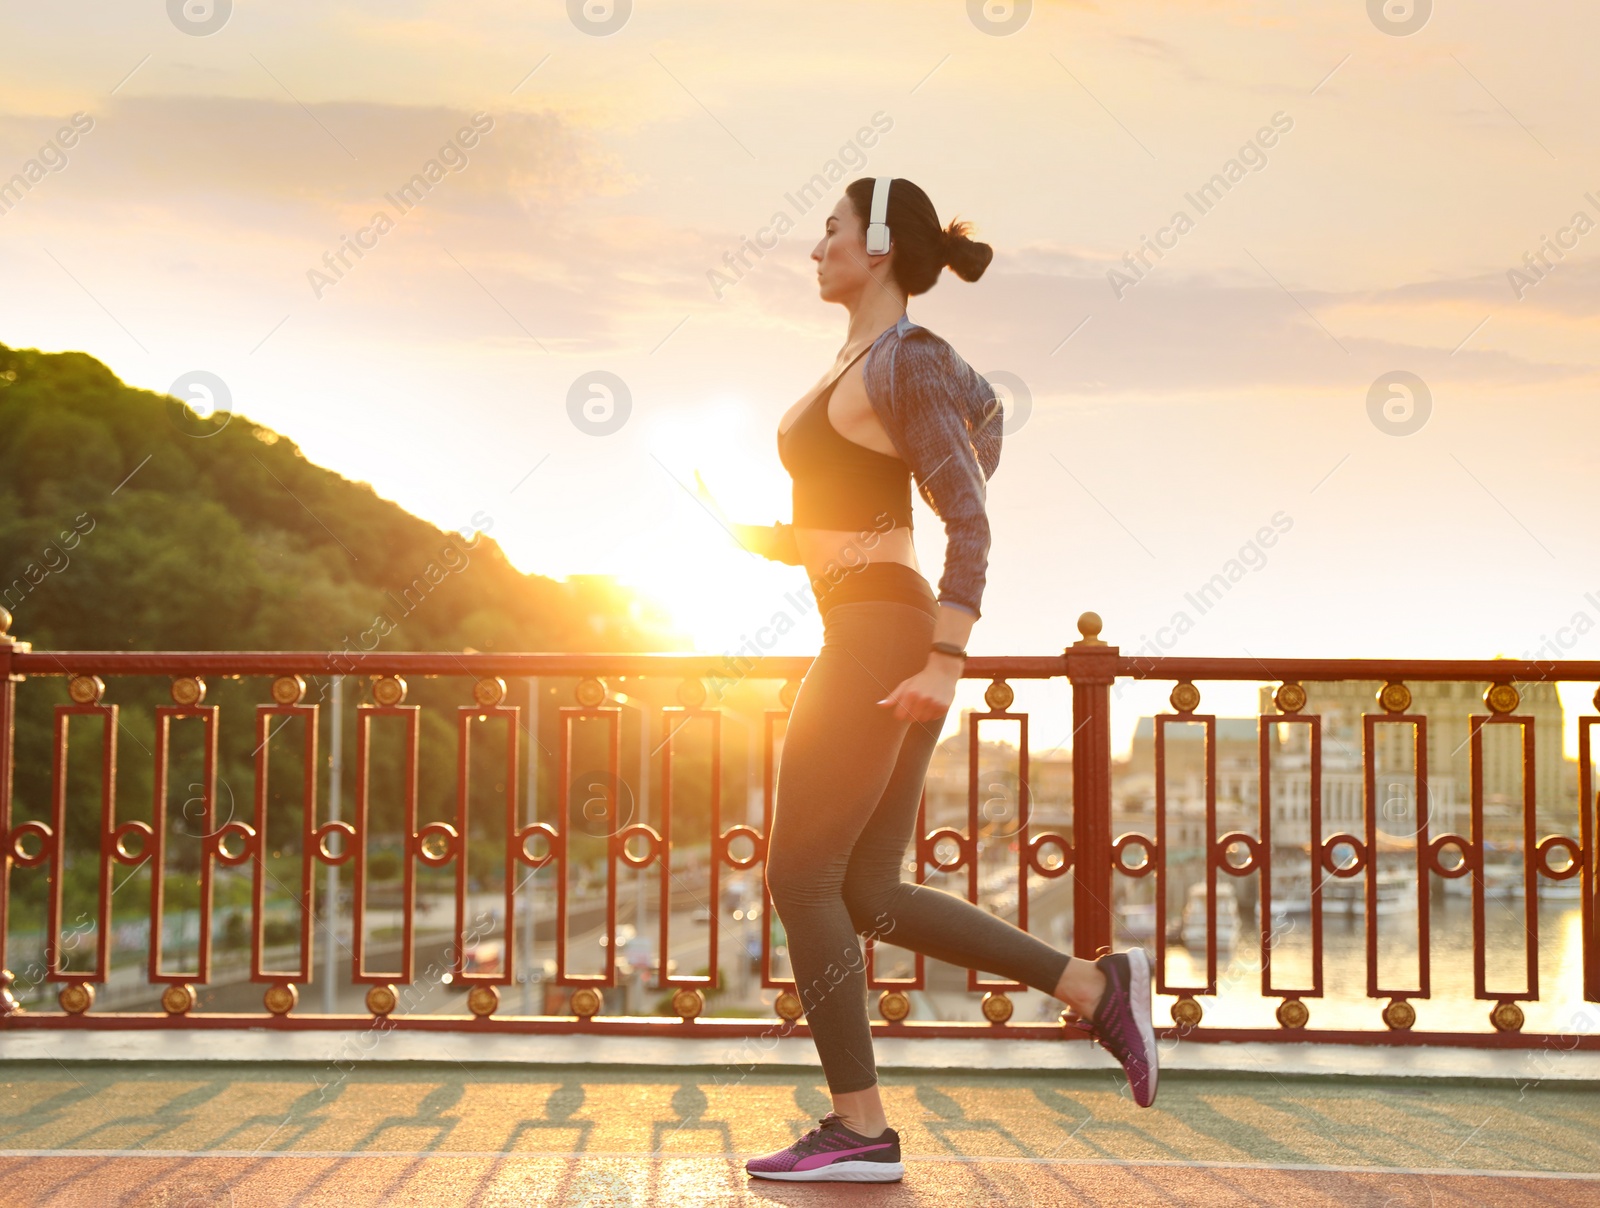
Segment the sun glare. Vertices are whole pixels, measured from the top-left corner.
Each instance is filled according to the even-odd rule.
[[[654,529],[671,537],[641,542],[629,551],[628,566],[617,577],[657,601],[699,652],[730,653],[754,641],[753,648],[792,653],[814,650],[821,629],[805,600],[803,571],[755,556],[738,545],[728,527],[734,523],[770,524],[789,515],[788,481],[777,458],[773,433],[766,432],[769,454],[758,453],[766,422],[741,398],[725,396],[710,400],[695,414],[695,422],[657,421],[646,430],[647,448],[675,480],[664,496],[667,523]]]

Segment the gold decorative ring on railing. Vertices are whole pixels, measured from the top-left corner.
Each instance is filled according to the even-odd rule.
[[[1146,876],[1155,871],[1158,855],[1157,845],[1152,838],[1137,832],[1127,832],[1117,838],[1112,847],[1112,862],[1115,869],[1125,875],[1136,877]],[[1126,859],[1126,851],[1129,846],[1138,846],[1144,851],[1144,861],[1137,865],[1130,865]]]
[[[86,982],[72,982],[62,987],[58,994],[58,1002],[63,1012],[69,1015],[83,1015],[93,1006],[95,995],[94,985]]]
[[[995,679],[985,690],[984,699],[991,712],[1003,713],[1009,709],[1015,698],[1014,690],[1004,679]]]
[[[1175,686],[1169,696],[1169,702],[1176,711],[1181,714],[1188,714],[1193,712],[1199,705],[1201,698],[1200,690],[1191,682],[1183,681]]]
[[[12,861],[19,867],[36,867],[50,859],[54,848],[55,838],[50,825],[39,821],[27,821],[19,824],[10,831],[7,844]],[[38,839],[40,845],[37,851],[30,854],[24,848],[24,842],[30,837]]]
[[[690,709],[699,709],[705,702],[707,698],[707,690],[702,680],[696,677],[684,678],[676,690],[676,698],[683,707]]]
[[[791,1023],[800,1019],[803,1013],[803,1005],[800,998],[794,991],[786,989],[778,994],[774,1004],[774,1008],[779,1017]],[[880,996],[880,1011],[883,1004],[883,998]]]
[[[233,866],[241,865],[249,860],[255,851],[257,840],[256,831],[248,824],[236,820],[223,825],[210,838],[211,848],[217,859],[224,865]],[[237,838],[241,841],[239,849],[233,853],[228,850],[225,843],[231,838]]]
[[[291,706],[299,704],[303,700],[307,687],[304,677],[296,674],[277,677],[272,683],[270,693],[275,703],[280,706]]]
[[[371,690],[373,699],[378,706],[386,708],[398,706],[403,703],[407,693],[407,682],[399,675],[378,676],[373,681]]]
[[[142,821],[135,820],[124,823],[113,831],[110,837],[111,857],[119,863],[132,865],[141,863],[151,851],[151,842],[153,838],[153,831],[150,825]],[[127,840],[136,835],[140,838],[137,848],[130,850]]]
[[[356,850],[357,834],[353,825],[343,821],[331,821],[321,825],[313,832],[314,846],[314,853],[317,859],[326,864],[335,866],[342,865],[351,859]],[[342,836],[344,841],[338,853],[333,853],[328,842],[335,833]]]
[[[591,986],[581,986],[573,991],[570,998],[570,1006],[574,1015],[581,1019],[587,1020],[600,1012],[603,1002],[600,990]]]
[[[1552,880],[1567,880],[1580,874],[1582,867],[1582,849],[1577,841],[1566,835],[1552,834],[1539,841],[1536,847],[1537,869],[1540,874]],[[1552,853],[1558,849],[1565,851],[1568,856],[1568,862],[1561,870],[1553,869],[1550,860]]]
[[[1524,1023],[1524,1013],[1515,1001],[1507,1000],[1500,1000],[1490,1012],[1490,1021],[1497,1030],[1504,1033],[1520,1031]]]
[[[1203,1017],[1203,1009],[1200,1003],[1190,996],[1185,995],[1178,998],[1171,1006],[1171,1017],[1174,1023],[1181,1028],[1191,1028],[1198,1025]]]
[[[1214,849],[1217,869],[1233,876],[1242,877],[1257,871],[1262,862],[1262,849],[1260,841],[1257,837],[1241,832],[1230,832],[1220,837],[1216,842]],[[1236,845],[1244,846],[1247,854],[1246,862],[1240,864],[1233,863],[1228,852]]]
[[[1412,695],[1406,684],[1391,681],[1385,684],[1376,697],[1377,702],[1384,711],[1391,714],[1403,714],[1412,704]]]
[[[77,705],[85,705],[98,704],[102,699],[106,685],[100,677],[92,675],[76,675],[71,677],[67,685],[69,698]]]
[[[414,837],[414,850],[417,858],[426,866],[437,868],[449,863],[456,857],[460,843],[460,836],[451,824],[443,822],[432,822],[420,828]]]
[[[370,987],[365,996],[367,1010],[376,1018],[386,1017],[394,1010],[398,1003],[397,988],[392,984],[381,984]]]
[[[1428,869],[1444,878],[1453,879],[1465,876],[1475,867],[1477,850],[1474,844],[1463,836],[1452,833],[1443,833],[1429,841],[1426,848]],[[1461,858],[1455,865],[1446,867],[1442,859],[1442,852],[1447,847],[1454,847]]]
[[[733,868],[741,870],[749,869],[761,861],[765,855],[766,837],[749,825],[737,824],[724,831],[719,839],[719,853],[721,858]],[[747,838],[753,846],[750,855],[742,859],[734,856],[731,850],[731,845],[734,839]]]
[[[1390,1030],[1403,1031],[1411,1029],[1416,1019],[1415,1009],[1409,1002],[1398,998],[1393,1000],[1384,1007],[1381,1014],[1383,1022]]]
[[[1053,832],[1043,832],[1030,837],[1027,844],[1027,860],[1032,871],[1047,878],[1059,877],[1069,871],[1074,863],[1074,850],[1070,841],[1063,835]],[[1053,865],[1044,864],[1041,851],[1047,845],[1055,847],[1059,854],[1059,862]]]
[[[493,985],[480,983],[473,986],[467,997],[467,1006],[470,1013],[477,1018],[486,1018],[493,1015],[499,1005],[499,993]]]
[[[954,828],[944,827],[928,833],[920,845],[921,849],[922,862],[937,872],[950,872],[958,870],[965,865],[969,857],[969,844],[966,836]],[[938,847],[946,840],[955,843],[957,850],[956,858],[949,861],[941,860],[938,854]]]
[[[624,828],[616,833],[615,840],[618,859],[631,868],[642,869],[658,861],[664,846],[661,834],[648,824],[636,823]],[[643,855],[635,857],[629,849],[629,843],[636,838],[642,838],[646,844],[646,850]]]
[[[170,695],[175,704],[184,707],[198,707],[203,701],[206,694],[206,684],[202,678],[194,676],[180,676],[173,679],[170,686]]]
[[[534,869],[542,868],[563,854],[562,836],[549,824],[537,823],[525,826],[515,832],[515,855],[520,862]],[[548,849],[543,855],[537,856],[530,854],[528,847],[529,840],[536,837],[543,837],[548,845]]]
[[[1274,694],[1274,702],[1281,712],[1288,714],[1298,713],[1305,705],[1308,699],[1306,691],[1300,683],[1291,681],[1281,684]]]
[[[497,677],[486,677],[475,681],[472,691],[474,702],[478,707],[486,709],[499,706],[507,696],[507,686],[503,678]]]
[[[1275,1014],[1280,1027],[1291,1030],[1297,1030],[1305,1027],[1309,1019],[1309,1009],[1300,999],[1287,998],[1277,1006]]]
[[[1014,1004],[1004,992],[992,991],[985,994],[981,1004],[982,1013],[987,1021],[994,1025],[1002,1025],[1010,1019],[1014,1010]]]
[[[693,1020],[703,1012],[705,1003],[704,997],[700,990],[688,987],[677,989],[672,998],[672,1011],[685,1021]]]
[[[298,1003],[298,988],[293,982],[278,982],[268,987],[263,996],[264,1007],[273,1015],[281,1017],[288,1015]]]
[[[911,1006],[908,994],[896,989],[882,991],[878,999],[878,1008],[881,1018],[892,1024],[897,1024],[903,1021],[909,1016]],[[797,1012],[794,1018],[799,1018]],[[795,1004],[798,1008],[798,999]]]
[[[197,995],[193,985],[186,983],[168,984],[161,995],[161,1007],[170,1016],[185,1016],[194,1006],[197,1000]]]
[[[1360,874],[1366,865],[1368,856],[1364,842],[1355,836],[1347,833],[1338,833],[1325,840],[1318,857],[1320,864],[1331,876],[1342,878],[1349,878]],[[1339,847],[1349,847],[1354,854],[1350,864],[1340,866],[1334,863],[1333,858],[1334,849]]]
[[[1512,713],[1520,703],[1520,693],[1511,683],[1497,683],[1490,686],[1485,692],[1482,699],[1487,708],[1495,715],[1506,715]]]
[[[574,686],[574,697],[578,704],[586,708],[592,708],[599,705],[606,699],[607,689],[603,681],[595,677],[589,677],[581,680]]]

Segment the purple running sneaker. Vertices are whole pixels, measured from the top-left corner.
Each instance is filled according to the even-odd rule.
[[[1087,1032],[1122,1065],[1127,1076],[1134,1101],[1141,1107],[1149,1107],[1156,1097],[1159,1066],[1159,1054],[1153,1031],[1151,1012],[1152,994],[1149,960],[1142,949],[1134,948],[1125,952],[1104,955],[1095,962],[1107,978],[1107,987],[1091,1021],[1072,1019],[1071,1024]]]
[[[762,1178],[791,1181],[890,1182],[902,1179],[904,1171],[897,1132],[889,1127],[877,1138],[863,1137],[847,1128],[836,1113],[829,1112],[810,1130],[790,1146],[765,1157],[752,1159],[746,1162],[747,1173]]]

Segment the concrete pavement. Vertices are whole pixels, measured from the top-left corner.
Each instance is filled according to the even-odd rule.
[[[1341,1205],[1592,1204],[1600,1201],[1600,1094],[1584,1083],[1282,1076],[1171,1071],[1151,1109],[1134,1108],[1113,1070],[890,1073],[883,1078],[890,1119],[904,1136],[907,1178],[890,1186],[797,1185],[748,1180],[742,1158],[785,1145],[829,1108],[816,1072],[408,1062],[144,1063],[37,1060],[8,1062],[0,1074],[0,1205],[88,1205],[123,1208],[295,1205],[508,1205],[885,1204],[1337,1204]]]

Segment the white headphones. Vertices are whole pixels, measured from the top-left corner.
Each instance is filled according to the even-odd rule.
[[[881,177],[875,179],[869,221],[866,231],[866,252],[871,255],[885,255],[890,249],[890,232],[886,219],[891,178]]]

